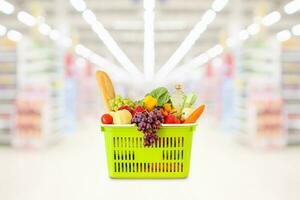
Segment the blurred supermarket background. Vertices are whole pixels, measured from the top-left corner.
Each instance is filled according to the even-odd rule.
[[[0,0],[0,199],[6,200],[65,199],[168,199],[266,199],[295,200],[300,198],[300,0],[109,0]],[[198,130],[195,134],[190,179],[174,181],[120,181],[110,180],[107,176],[104,143],[99,128],[100,118],[103,108],[95,77],[97,68],[106,71],[113,80],[117,93],[135,100],[157,86],[165,86],[173,92],[177,83],[182,83],[184,91],[198,93],[198,103],[204,103],[208,106],[205,115],[199,122]]]

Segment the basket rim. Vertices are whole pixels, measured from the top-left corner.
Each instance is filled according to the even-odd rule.
[[[104,124],[100,123],[100,126],[103,127],[136,127],[136,125],[134,124]],[[162,127],[185,127],[195,126],[199,125],[196,123],[190,123],[188,124],[162,124]]]

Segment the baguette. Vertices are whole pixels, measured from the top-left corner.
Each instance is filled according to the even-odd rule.
[[[104,106],[105,107],[107,111],[111,111],[110,107],[109,102],[111,99],[115,98],[115,92],[113,84],[109,76],[103,71],[97,70],[96,72],[96,76],[97,82],[99,87],[103,102]]]

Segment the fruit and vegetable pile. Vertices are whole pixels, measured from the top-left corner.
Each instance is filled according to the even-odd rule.
[[[171,95],[166,88],[162,87],[157,88],[145,95],[143,99],[136,101],[134,101],[128,98],[123,98],[117,95],[115,98],[109,100],[110,112],[102,115],[101,120],[103,124],[136,124],[138,131],[142,131],[144,134],[144,146],[150,146],[159,138],[156,134],[162,124],[184,124],[195,123],[205,109],[205,105],[202,105],[197,108],[193,107],[198,97],[193,93],[187,94],[181,91],[181,86],[176,86],[176,91]]]

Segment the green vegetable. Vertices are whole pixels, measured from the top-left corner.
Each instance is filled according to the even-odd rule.
[[[161,107],[162,106],[166,103],[168,103],[170,100],[170,95],[168,91],[165,87],[160,87],[158,88],[157,88],[152,91],[148,94],[145,96],[150,96],[154,97],[157,101],[157,106]]]
[[[182,110],[182,118],[185,120],[186,119],[193,113],[195,109],[193,108],[187,108],[189,107],[185,108]]]
[[[191,94],[187,94],[185,100],[183,107],[184,108],[188,108],[192,107],[194,103],[195,103],[197,99],[197,95],[193,93],[189,93]]]
[[[136,101],[135,104],[138,105],[143,106],[144,102],[143,104],[144,99],[143,99]]]

